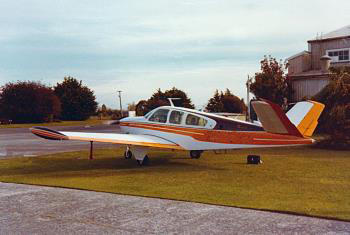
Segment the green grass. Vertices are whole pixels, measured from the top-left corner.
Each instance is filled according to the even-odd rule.
[[[106,120],[92,119],[87,119],[89,120],[81,121],[62,121],[58,122],[40,123],[34,123],[18,124],[14,124],[0,125],[0,129],[3,128],[29,128],[35,126],[73,126],[92,125],[96,125],[101,124]]]
[[[346,220],[350,220],[350,151],[338,151],[322,150],[309,147],[296,147],[294,148],[283,148],[252,150],[238,150],[228,154],[216,155],[211,152],[204,153],[200,159],[190,159],[187,152],[173,152],[153,151],[149,153],[150,158],[150,165],[146,167],[139,167],[134,160],[126,160],[122,157],[122,150],[115,149],[95,150],[95,160],[88,161],[88,151],[56,154],[37,157],[0,160],[0,181],[8,182],[66,187],[124,194],[145,196],[241,207],[281,211]],[[246,154],[261,153],[263,165],[246,165]]]

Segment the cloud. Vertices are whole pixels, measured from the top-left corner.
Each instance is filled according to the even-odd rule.
[[[216,88],[230,88],[241,97],[245,96],[244,84],[247,74],[254,74],[259,68],[259,61],[263,56],[270,54],[281,60],[308,47],[306,41],[314,37],[317,32],[328,32],[343,26],[350,20],[348,1],[340,0],[335,5],[324,0],[300,1],[281,1],[277,0],[263,1],[196,0],[186,1],[154,0],[141,2],[136,0],[124,1],[68,1],[21,0],[2,2],[0,10],[0,84],[15,80],[39,80],[52,85],[69,75],[81,79],[95,91],[98,101],[113,106],[115,102],[115,89],[124,89],[125,103],[147,98],[158,88],[166,89],[175,86],[186,90],[198,106],[203,105]]]

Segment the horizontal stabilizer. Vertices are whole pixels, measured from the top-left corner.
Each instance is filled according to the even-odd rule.
[[[252,105],[265,131],[272,133],[281,134],[287,134],[300,137],[304,137],[302,135],[296,127],[288,118],[281,108],[280,106],[269,101],[265,100],[260,100],[256,101],[252,101]]]
[[[267,132],[279,134],[287,134],[300,137],[311,137],[314,131],[318,124],[318,120],[325,106],[323,104],[313,101],[304,101],[296,103],[292,109],[287,112],[287,114],[284,113],[280,106],[269,101],[265,100],[260,100],[258,101],[253,101],[252,104],[255,111],[264,128]]]

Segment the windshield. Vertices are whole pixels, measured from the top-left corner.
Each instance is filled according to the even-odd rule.
[[[169,112],[169,110],[167,109],[160,109],[158,110],[152,114],[152,116],[148,119],[149,121],[165,123],[167,120],[167,116]]]

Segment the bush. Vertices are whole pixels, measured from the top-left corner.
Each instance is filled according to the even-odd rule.
[[[350,68],[341,68],[337,69],[332,69],[331,79],[328,85],[316,95],[313,99],[314,99],[325,104],[325,109],[321,116],[320,121],[320,126],[325,133],[329,135],[329,138],[325,140],[322,144],[333,147],[338,148],[350,148],[350,79]]]
[[[58,84],[54,87],[54,91],[57,96],[61,101],[62,109],[60,119],[65,120],[85,120],[95,113],[97,109],[97,102],[94,100],[96,99],[92,91],[87,87],[82,85],[82,81],[78,81],[78,80],[72,77],[65,77],[63,82]]]
[[[11,119],[13,123],[37,123],[51,121],[60,114],[61,109],[59,100],[51,88],[44,85],[38,82],[30,82],[20,81],[16,83],[8,83],[3,86],[2,92],[0,95],[0,107],[3,118]]]
[[[246,107],[242,99],[239,99],[237,96],[233,95],[229,89],[226,89],[225,93],[216,90],[213,97],[209,99],[206,109],[210,112],[221,112],[238,113],[242,113],[246,111]]]
[[[136,111],[136,115],[141,116],[156,108],[161,106],[165,106],[169,105],[169,101],[168,98],[181,98],[177,100],[173,100],[174,105],[178,107],[182,107],[189,108],[193,109],[194,107],[191,100],[184,91],[178,89],[174,87],[171,89],[167,90],[163,93],[159,88],[147,101],[143,100],[139,101],[139,102],[135,107]]]

